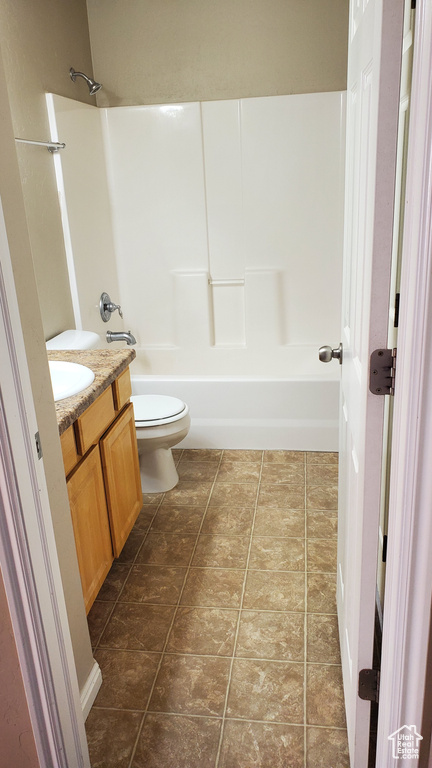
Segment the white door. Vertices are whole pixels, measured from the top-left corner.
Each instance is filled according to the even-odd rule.
[[[399,92],[404,0],[352,0],[350,11],[349,54],[347,96],[347,134],[344,271],[342,322],[343,362],[341,370],[341,407],[338,568],[338,613],[351,768],[366,768],[368,759],[370,702],[358,698],[359,670],[372,667],[381,475],[384,398],[369,392],[369,359],[372,351],[387,346]]]

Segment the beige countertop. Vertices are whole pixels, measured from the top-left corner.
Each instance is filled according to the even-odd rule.
[[[62,434],[96,399],[103,391],[107,389],[118,376],[129,366],[136,356],[136,352],[132,349],[112,350],[102,349],[104,350],[51,350],[47,352],[48,360],[57,361],[64,361],[82,364],[90,368],[95,374],[94,382],[80,393],[59,401],[55,403],[59,433]]]

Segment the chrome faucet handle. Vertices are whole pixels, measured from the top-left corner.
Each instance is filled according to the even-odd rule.
[[[108,322],[111,316],[114,311],[118,310],[120,317],[123,318],[121,306],[116,304],[112,302],[110,297],[105,291],[101,295],[99,305],[100,313],[103,321]]]
[[[111,302],[105,306],[108,312],[112,313],[117,310],[118,310],[120,317],[123,318],[123,314],[121,308],[121,306]]]

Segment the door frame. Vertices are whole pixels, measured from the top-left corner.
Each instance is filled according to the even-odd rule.
[[[421,733],[430,624],[430,609],[432,594],[432,515],[432,475],[430,463],[432,452],[432,12],[430,0],[418,0],[416,12],[410,122],[409,128],[405,212],[402,252],[401,293],[390,485],[388,541],[377,752],[377,765],[387,768],[398,765],[390,748],[389,735],[404,725],[414,725]]]

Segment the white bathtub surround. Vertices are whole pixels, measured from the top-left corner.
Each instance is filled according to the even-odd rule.
[[[188,436],[177,447],[186,448],[276,449],[293,450],[338,451],[339,381],[324,380],[317,377],[284,379],[237,376],[148,376],[132,375],[133,394],[158,394],[175,396],[188,403],[192,418]]]
[[[137,355],[141,373],[177,372],[187,358],[192,363],[188,373],[202,372],[202,361],[214,348],[238,350],[247,363],[259,350],[339,341],[343,187],[344,93],[313,94],[146,107],[111,108],[104,113],[105,144],[108,164],[121,303],[128,311],[129,323],[141,340]],[[171,356],[171,366],[160,371],[160,353]],[[217,371],[222,374],[231,374],[230,368]]]

